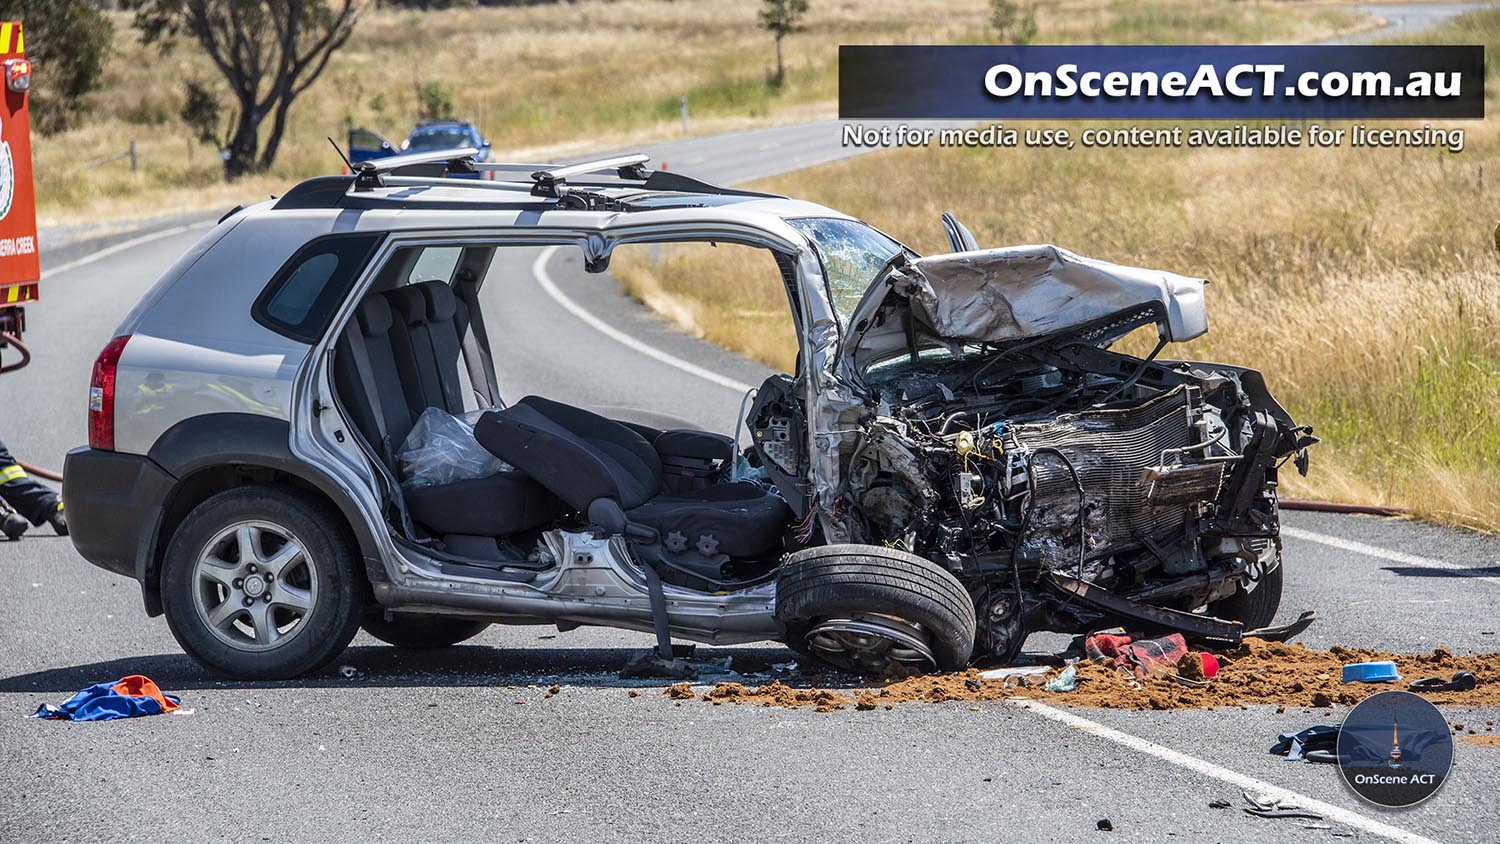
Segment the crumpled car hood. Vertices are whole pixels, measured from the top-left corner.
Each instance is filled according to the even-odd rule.
[[[925,331],[941,338],[965,342],[1003,343],[1043,336],[1077,328],[1121,312],[1152,303],[1160,304],[1166,339],[1176,342],[1188,341],[1207,332],[1207,318],[1203,295],[1205,281],[1164,271],[1137,268],[1086,258],[1052,245],[1027,245],[923,257],[894,267],[873,286],[885,286],[909,299],[914,316]],[[884,328],[869,327],[855,342],[866,351],[900,346],[889,335],[898,330],[888,322]],[[871,292],[852,321],[857,326],[887,298]]]

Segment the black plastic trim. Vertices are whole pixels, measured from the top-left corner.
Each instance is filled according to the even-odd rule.
[[[137,572],[137,561],[153,547],[163,511],[163,504],[176,482],[175,478],[147,457],[83,447],[72,449],[65,458],[63,497],[70,524],[70,539],[80,555],[93,564],[113,573],[135,577]]]
[[[354,180],[352,176],[325,176],[308,179],[297,184],[279,199],[272,210],[318,209],[338,207],[342,198],[346,195]]]
[[[251,316],[259,324],[283,336],[308,344],[315,344],[327,330],[335,312],[375,253],[386,232],[345,232],[321,236],[308,241],[287,260],[264,287],[252,305]],[[326,282],[317,299],[330,299],[333,306],[324,308],[325,314],[312,325],[306,321],[296,324],[287,323],[272,316],[268,310],[269,304],[297,269],[313,255],[327,252],[330,244],[345,241],[355,242],[357,250],[359,241],[365,241],[363,254],[352,267],[339,267]]]

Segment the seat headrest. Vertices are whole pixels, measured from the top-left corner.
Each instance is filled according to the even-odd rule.
[[[426,321],[426,303],[421,291],[412,287],[402,287],[388,291],[384,294],[396,318],[400,320],[403,325],[417,325]]]
[[[412,286],[416,289],[420,290],[426,305],[427,317],[428,321],[448,321],[453,319],[456,310],[457,300],[449,285],[441,281],[425,281]]]
[[[393,321],[392,313],[389,305],[384,298],[377,296],[372,296],[363,300],[356,311],[356,316],[363,336],[378,336],[387,333],[391,328]]]

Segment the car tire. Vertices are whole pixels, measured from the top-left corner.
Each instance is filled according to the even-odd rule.
[[[171,536],[162,568],[160,597],[171,632],[188,655],[212,671],[232,678],[251,680],[286,679],[317,670],[342,652],[357,632],[366,585],[361,580],[353,541],[332,506],[308,494],[283,488],[246,486],[215,494],[190,511]]]
[[[1223,619],[1240,621],[1247,632],[1271,625],[1280,607],[1283,590],[1283,568],[1278,551],[1275,558],[1276,566],[1264,573],[1253,590],[1246,591],[1242,585],[1231,595],[1208,605],[1208,614]]]
[[[382,613],[372,613],[365,618],[362,628],[374,638],[398,648],[421,649],[438,649],[452,646],[477,636],[489,627],[491,623],[438,615],[420,615],[396,614],[389,620]]]
[[[960,582],[944,568],[915,555],[882,546],[835,545],[807,549],[791,554],[777,571],[776,615],[785,642],[794,649],[833,666],[874,675],[899,666],[919,667],[920,661],[945,672],[966,667],[972,655],[976,633],[976,614],[972,599]],[[867,650],[863,642],[867,632],[837,630],[843,620],[853,620],[854,626],[895,624],[894,646],[889,646],[882,665],[880,634],[875,634]],[[902,634],[913,633],[926,641],[922,660],[911,659],[913,650],[920,653],[924,648],[902,646]]]

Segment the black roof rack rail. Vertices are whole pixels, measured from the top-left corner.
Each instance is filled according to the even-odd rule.
[[[642,185],[643,189],[656,191],[771,198],[784,198],[783,195],[724,187],[702,181],[675,171],[652,170]]]

